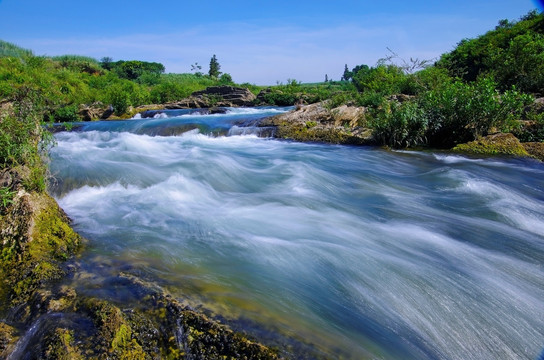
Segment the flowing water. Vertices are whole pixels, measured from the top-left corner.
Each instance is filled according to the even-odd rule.
[[[180,112],[129,121],[86,123],[75,131],[56,133],[58,145],[52,149],[51,169],[57,180],[51,190],[89,244],[82,260],[90,269],[126,267],[162,284],[174,295],[228,318],[245,319],[268,330],[312,345],[313,355],[292,353],[293,357],[416,359],[537,359],[544,346],[544,165],[535,161],[492,158],[483,160],[448,154],[420,152],[392,152],[374,148],[295,143],[242,134],[253,132],[241,126],[287,109],[231,109],[227,114],[205,115]],[[81,288],[110,297],[117,293],[92,277],[78,282]]]

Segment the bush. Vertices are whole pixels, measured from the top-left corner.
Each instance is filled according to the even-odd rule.
[[[369,125],[374,129],[373,136],[378,143],[396,148],[408,147],[426,144],[427,120],[423,110],[414,102],[407,102],[400,104],[396,102],[385,102],[381,108],[375,110]]]
[[[223,85],[230,85],[234,84],[233,80],[230,74],[227,73],[223,73],[220,77],[219,79],[219,83]]]
[[[119,116],[127,112],[128,109],[131,105],[130,94],[125,90],[123,88],[120,84],[115,84],[109,88],[106,94],[107,103],[111,104],[113,106],[115,114]]]
[[[432,146],[450,148],[457,144],[467,142],[488,134],[490,130],[511,131],[515,125],[515,119],[521,115],[525,105],[531,102],[531,96],[520,93],[514,89],[507,91],[501,96],[497,90],[495,82],[487,77],[472,84],[466,84],[458,81],[446,86],[442,89],[429,91],[421,97],[420,104],[424,110],[429,123],[428,136],[429,141]]]
[[[53,140],[52,135],[46,131],[41,123],[44,97],[37,91],[24,87],[17,90],[13,99],[14,103],[15,116],[10,115],[0,114],[0,168],[23,166],[29,169],[29,176],[24,184],[27,190],[34,190],[43,191],[45,188],[45,179],[46,169],[40,157],[40,150],[46,150]],[[9,191],[4,188],[2,196],[3,205],[9,198]]]
[[[78,113],[78,107],[75,105],[70,105],[68,106],[64,106],[57,109],[54,111],[53,116],[54,121],[59,122],[75,122],[80,120]]]
[[[366,92],[368,91],[385,95],[389,95],[402,93],[405,89],[406,81],[407,76],[406,76],[401,68],[395,65],[380,65],[374,68],[364,68],[354,75],[353,82],[357,89],[361,92]]]
[[[291,93],[285,93],[281,91],[275,90],[274,91],[264,94],[263,98],[266,103],[271,105],[282,106],[289,106],[294,105],[299,98],[295,94]]]

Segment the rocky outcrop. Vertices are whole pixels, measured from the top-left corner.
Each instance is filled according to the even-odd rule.
[[[332,109],[327,107],[327,103],[319,103],[297,107],[294,111],[265,119],[258,124],[258,126],[265,127],[276,127],[276,137],[291,139],[299,141],[320,141],[332,143],[347,144],[359,144],[363,145],[372,143],[371,130],[365,126],[365,108],[343,105]]]
[[[28,321],[35,330],[24,334],[11,356],[15,358],[25,357],[39,359],[78,359],[82,358],[107,359],[265,359],[271,360],[280,358],[276,351],[253,341],[243,334],[232,330],[228,325],[219,322],[183,304],[157,285],[128,274],[120,273],[107,280],[113,282],[126,293],[123,303],[119,304],[96,297],[80,294],[70,285],[62,285],[52,290],[42,289],[36,292],[31,300],[25,305],[27,313],[32,314],[32,318]],[[7,324],[0,322],[0,352],[4,348],[6,353],[14,349],[13,342],[17,333]],[[94,275],[77,270],[75,276],[90,276]]]
[[[119,119],[125,119],[130,118],[136,114],[147,111],[164,109],[164,106],[155,104],[145,105],[140,106],[136,107],[129,107],[127,113],[120,116],[115,116],[113,107],[111,105],[107,105],[107,106],[100,102],[96,102],[90,105],[86,104],[81,104],[78,109],[78,114],[82,121],[108,120]]]
[[[165,108],[170,109],[203,108],[220,107],[253,106],[256,96],[246,88],[242,88],[229,86],[212,86],[214,87],[209,87],[204,90],[192,93],[190,97],[187,98],[174,103],[165,104]]]
[[[112,106],[106,106],[100,102],[96,102],[90,105],[84,104],[80,105],[78,109],[78,114],[83,121],[92,121],[102,119],[106,119],[110,117],[114,112]]]
[[[528,142],[526,143],[522,143],[522,144],[524,148],[530,156],[541,161],[544,161],[544,143],[540,142]]]
[[[499,155],[522,156],[529,156],[529,155],[520,141],[513,135],[509,133],[498,133],[483,137],[471,142],[457,145],[453,150],[460,152],[487,155]]]

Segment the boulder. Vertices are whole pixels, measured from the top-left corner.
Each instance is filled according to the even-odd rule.
[[[544,161],[544,143],[540,142],[528,142],[526,143],[522,143],[522,144],[524,148],[530,156],[541,161]]]
[[[264,119],[259,122],[258,126],[265,127],[276,127],[275,136],[281,138],[287,138],[299,141],[315,141],[346,144],[372,144],[372,131],[365,126],[365,108],[344,105],[331,109],[326,105],[329,103],[317,103],[315,104],[299,106],[293,111],[283,114]]]
[[[109,118],[114,112],[112,106],[106,106],[100,102],[96,102],[90,105],[85,104],[81,104],[78,109],[78,114],[83,121],[90,121]]]
[[[500,155],[523,156],[529,156],[523,145],[520,142],[515,136],[509,133],[498,133],[483,137],[471,142],[457,145],[453,150],[458,152],[479,154],[488,155]]]

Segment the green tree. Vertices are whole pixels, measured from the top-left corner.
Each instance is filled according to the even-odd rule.
[[[221,72],[219,71],[221,67],[219,63],[215,54],[214,54],[210,60],[209,73],[208,73],[211,78],[217,78],[220,76]]]
[[[102,67],[103,68],[107,70],[111,70],[112,69],[113,59],[110,57],[104,57],[100,59],[100,64]]]
[[[230,74],[226,73],[225,73],[220,76],[219,81],[220,84],[228,85],[230,84],[234,84],[233,80]]]
[[[343,74],[341,80],[345,81],[349,81],[352,77],[352,73],[349,71],[348,66],[346,63],[345,66]]]
[[[436,65],[447,70],[452,77],[457,77],[469,82],[474,82],[481,77],[492,76],[498,83],[498,88],[503,91],[510,89],[513,84],[521,91],[536,93],[541,93],[544,89],[544,24],[544,15],[533,11],[524,16],[517,22],[510,22],[506,20],[500,20],[496,28],[474,39],[465,39],[459,42],[454,50],[441,56]]]

